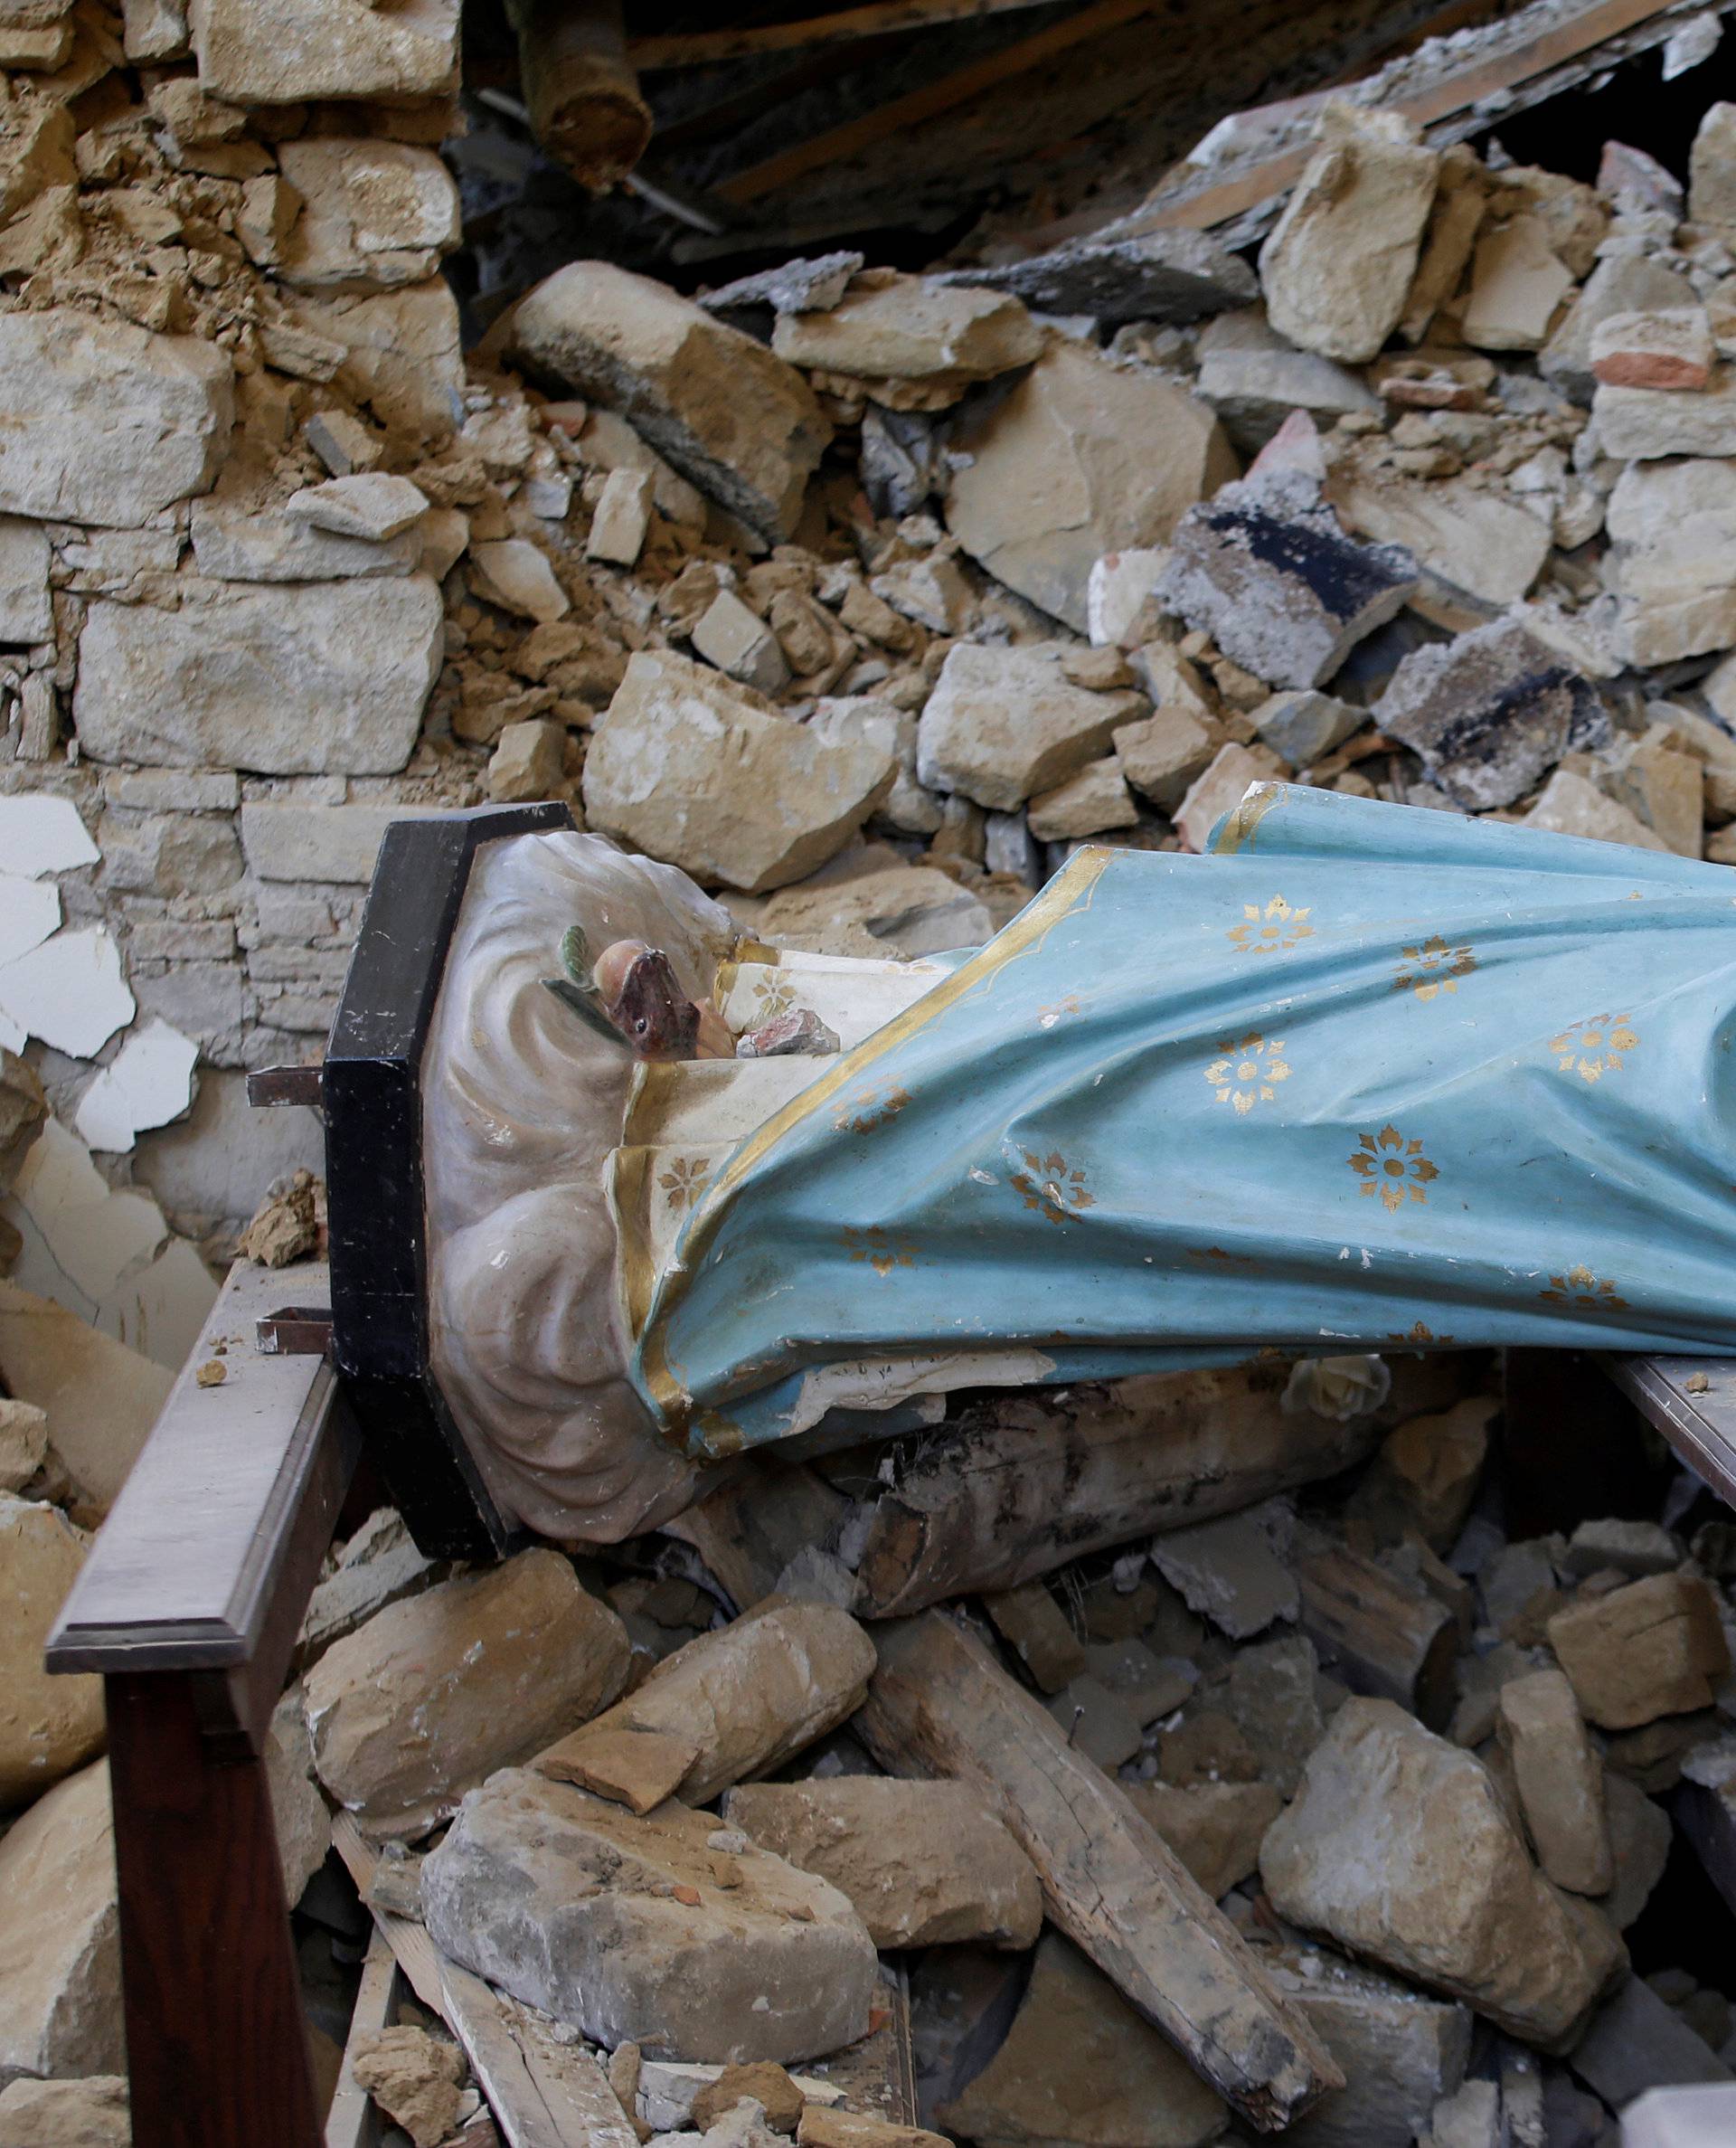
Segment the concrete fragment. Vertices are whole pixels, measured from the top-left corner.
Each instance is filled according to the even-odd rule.
[[[627,1674],[628,1645],[618,1618],[580,1586],[569,1563],[549,1549],[533,1549],[495,1568],[458,1578],[382,1611],[358,1631],[333,1644],[306,1675],[306,1707],[319,1777],[332,1796],[377,1832],[412,1833],[455,1808],[465,1790],[495,1769],[527,1756],[613,1699]]]
[[[1025,1995],[1005,2041],[985,2067],[936,2114],[949,2131],[978,2142],[1036,2148],[1038,2143],[1085,2143],[1091,2148],[1203,2148],[1224,2129],[1226,2109],[1175,2049],[1066,1938],[1051,1931],[1038,1946]]]
[[[526,538],[509,538],[472,544],[469,553],[470,570],[483,596],[510,610],[542,624],[564,618],[571,603],[555,575],[545,553]]]
[[[1500,620],[1447,642],[1416,648],[1401,661],[1373,712],[1379,727],[1419,752],[1429,777],[1460,802],[1477,810],[1512,803],[1524,795],[1569,749],[1595,744],[1607,720],[1593,686],[1514,623]]]
[[[1615,1869],[1604,1811],[1602,1763],[1590,1743],[1571,1685],[1560,1671],[1547,1669],[1509,1682],[1501,1689],[1497,1721],[1502,1746],[1511,1763],[1528,1831],[1543,1870],[1557,1885],[1588,1897],[1606,1894],[1615,1881]]]
[[[851,1901],[878,1947],[894,1949],[975,1941],[1011,1950],[1034,1945],[1043,1916],[1041,1889],[1033,1866],[998,1819],[969,1785],[948,1782],[903,1782],[873,1775],[733,1788],[724,1800],[724,1818],[763,1849],[827,1880]]]
[[[673,1801],[646,1819],[566,1784],[508,1768],[467,1797],[450,1832],[421,1867],[422,1900],[430,1936],[448,1957],[610,2048],[631,2039],[650,2056],[710,2062],[788,2061],[830,2052],[866,2033],[878,1980],[875,1950],[854,1909],[835,1888],[757,1848],[713,1849],[716,1820]]]
[[[1182,705],[1172,704],[1157,707],[1151,716],[1118,728],[1111,735],[1124,777],[1134,788],[1165,810],[1174,810],[1201,775],[1210,767],[1220,748],[1221,737],[1215,726]]]
[[[1581,1577],[1611,1569],[1635,1578],[1669,1573],[1683,1564],[1685,1554],[1681,1539],[1671,1531],[1654,1522],[1613,1517],[1580,1522],[1570,1537],[1563,1564],[1565,1571]]]
[[[1118,758],[1114,754],[1084,768],[1061,784],[1031,799],[1026,819],[1032,834],[1042,841],[1062,841],[1085,837],[1105,830],[1136,826],[1140,819]]]
[[[1259,257],[1261,286],[1273,326],[1292,343],[1327,357],[1357,364],[1374,358],[1401,319],[1435,193],[1438,161],[1434,151],[1363,136],[1326,144],[1313,155]]]
[[[959,431],[958,452],[947,497],[947,525],[962,547],[993,576],[1081,634],[1088,630],[1086,592],[1092,566],[1107,553],[1163,544],[1185,509],[1234,474],[1234,457],[1212,413],[1169,383],[1138,368],[1118,366],[1076,341],[1057,337],[1006,396]]]
[[[1410,1986],[1367,1966],[1354,1966],[1327,1949],[1286,1945],[1272,1955],[1272,1972],[1279,1988],[1321,2037],[1346,2076],[1344,2088],[1329,2092],[1291,2130],[1298,2148],[1410,2148],[1440,2098],[1455,2092],[1463,2080],[1470,2049],[1473,2021],[1466,2007],[1427,1997]]]
[[[1210,502],[1190,509],[1173,532],[1170,563],[1156,591],[1160,601],[1195,629],[1209,633],[1226,655],[1274,686],[1314,687],[1332,677],[1358,641],[1397,613],[1416,588],[1415,563],[1400,547],[1365,546],[1348,539],[1307,478],[1284,475],[1226,486]]]
[[[1298,1602],[1296,1581],[1274,1550],[1270,1530],[1259,1519],[1267,1509],[1252,1510],[1166,1533],[1154,1540],[1151,1555],[1154,1564],[1192,1609],[1201,1613],[1234,1640],[1246,1640],[1278,1620],[1295,1621]]]
[[[1646,312],[1628,311],[1606,317],[1593,327],[1590,345],[1592,372],[1599,382],[1614,385],[1677,391],[1698,391],[1707,386],[1716,360],[1710,326],[1703,308],[1681,308]]]
[[[118,2073],[125,2067],[117,1892],[107,1765],[99,1761],[46,1792],[0,1840],[0,2088],[24,2076],[65,2077]]]
[[[1314,1645],[1299,1633],[1237,1651],[1221,1691],[1223,1708],[1254,1755],[1261,1779],[1277,1786],[1285,1797],[1293,1795],[1307,1759],[1324,1734],[1326,1727],[1319,1697],[1319,1667]]]
[[[1260,1859],[1261,1879],[1280,1916],[1329,1935],[1358,1954],[1463,2001],[1522,2038],[1549,2045],[1568,2038],[1590,2006],[1617,1955],[1617,1943],[1606,1926],[1573,1916],[1535,1871],[1484,1768],[1474,1757],[1430,1734],[1392,1701],[1353,1699],[1341,1707],[1306,1771],[1297,1798],[1266,1834]]]
[[[1109,1642],[1093,1642],[1083,1652],[1090,1675],[1121,1700],[1137,1723],[1144,1726],[1170,1714],[1188,1699],[1198,1682],[1198,1672],[1190,1661],[1174,1656],[1159,1658],[1138,1639],[1129,1637]]]
[[[772,348],[777,355],[800,367],[861,379],[873,395],[878,383],[918,383],[925,393],[923,408],[955,401],[971,385],[1034,361],[1043,347],[1043,334],[1016,298],[882,270],[859,273],[836,306],[822,311],[781,312],[773,326]]]
[[[1141,1722],[1121,1699],[1088,1672],[1076,1678],[1047,1701],[1048,1712],[1066,1735],[1068,1745],[1109,1774],[1139,1752],[1143,1741]]]
[[[1637,1918],[1662,1877],[1675,1836],[1667,1813],[1637,1785],[1606,1766],[1603,1785],[1606,1818],[1615,1866],[1615,1885],[1598,1905],[1618,1931],[1623,1931]]]
[[[918,775],[928,788],[955,791],[992,810],[1012,810],[1034,794],[1049,790],[1105,752],[1116,730],[1141,714],[1141,697],[1126,690],[1099,692],[1074,685],[1067,675],[1068,643],[1041,642],[1005,648],[962,642],[950,650],[920,717],[918,738]]]
[[[172,612],[105,600],[92,602],[80,644],[80,673],[73,706],[81,748],[92,759],[166,767],[231,766],[268,773],[388,773],[404,767],[418,734],[424,705],[439,669],[444,612],[438,585],[425,576],[240,587],[183,576],[180,609]]]
[[[1461,335],[1473,347],[1488,350],[1540,351],[1549,338],[1560,306],[1573,288],[1574,277],[1552,249],[1550,230],[1542,216],[1522,213],[1485,231],[1475,249],[1470,290],[1460,318]]]
[[[1127,1796],[1153,1824],[1207,1894],[1216,1900],[1258,1869],[1260,1844],[1267,1830],[1283,1808],[1283,1797],[1270,1783],[1205,1783],[1184,1787],[1155,1782],[1128,1784]]]
[[[834,1604],[769,1597],[733,1625],[696,1638],[664,1659],[633,1692],[591,1723],[537,1755],[538,1770],[563,1778],[605,1739],[649,1739],[658,1769],[684,1746],[687,1755],[661,1794],[678,1793],[692,1804],[706,1803],[731,1784],[768,1773],[844,1721],[859,1706],[875,1663],[874,1649],[861,1625]]]
[[[1287,771],[1276,754],[1263,745],[1246,747],[1231,742],[1222,746],[1204,771],[1188,789],[1173,815],[1175,828],[1188,849],[1203,854],[1217,822],[1239,804],[1250,785],[1281,779]]]
[[[353,2038],[348,2053],[352,2077],[387,2116],[409,2134],[416,2148],[436,2148],[455,2130],[460,2115],[467,2068],[463,2052],[454,2044],[435,2038],[421,2028],[396,2024]]]
[[[1576,1603],[1548,1620],[1548,1637],[1587,1718],[1606,1730],[1624,1730],[1707,1707],[1730,1668],[1730,1656],[1713,1594],[1703,1579],[1672,1574],[1647,1577],[1589,1602]]]
[[[443,96],[457,87],[458,0],[420,0],[389,10],[352,9],[335,21],[319,0],[272,0],[264,14],[248,0],[189,0],[188,16],[200,84],[207,95],[237,103],[294,104],[311,99],[373,99],[390,105]]]
[[[127,2081],[115,2075],[99,2075],[74,2080],[38,2080],[19,2078],[0,2093],[0,2148],[130,2148],[131,2134]]]
[[[788,537],[800,513],[807,481],[830,438],[830,430],[801,374],[761,345],[657,283],[603,262],[575,262],[555,272],[521,300],[513,316],[510,347],[530,368],[623,413],[668,461],[709,496],[773,542]]]
[[[232,372],[227,353],[194,337],[153,335],[131,324],[59,307],[0,316],[0,509],[36,518],[137,527],[175,501],[209,488],[227,451],[233,416]]]
[[[90,1538],[53,1507],[0,1493],[0,1809],[25,1803],[100,1751],[105,1733],[101,1684],[97,1677],[50,1677],[42,1668],[42,1651],[50,1628],[87,1555]]]
[[[636,653],[605,715],[593,733],[584,771],[584,806],[590,827],[627,837],[652,856],[679,865],[703,882],[757,893],[802,878],[837,852],[890,791],[897,770],[893,756],[865,737],[829,741],[771,712],[755,696],[726,686],[718,674],[666,651]]]
[[[1243,453],[1256,454],[1272,439],[1294,412],[1303,411],[1326,429],[1346,412],[1379,412],[1381,402],[1356,374],[1313,352],[1297,350],[1270,327],[1260,308],[1220,316],[1201,332],[1197,346],[1201,360],[1197,392],[1217,412],[1233,445]]]
[[[842,250],[810,259],[798,259],[735,279],[722,287],[702,294],[699,302],[709,311],[723,315],[750,314],[767,307],[777,314],[826,311],[841,301],[854,274],[865,265],[863,253]]]

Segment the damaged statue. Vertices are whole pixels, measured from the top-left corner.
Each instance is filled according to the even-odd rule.
[[[757,944],[679,872],[576,833],[517,837],[490,847],[466,894],[423,1069],[432,1346],[441,1386],[502,1500],[557,1539],[611,1539],[668,1517],[744,1447],[905,1430],[958,1388],[1061,1383],[1230,1362],[1263,1349],[1316,1354],[1492,1345],[1713,1352],[1736,1348],[1736,878],[1713,865],[1280,784],[1254,786],[1199,856],[1088,846],[986,947],[907,962],[793,955]]]

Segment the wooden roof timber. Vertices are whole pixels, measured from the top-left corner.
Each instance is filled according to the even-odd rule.
[[[639,71],[683,69],[769,54],[870,39],[889,33],[948,25],[1050,5],[1052,0],[874,0],[874,4],[837,10],[799,21],[729,29],[649,35],[628,40],[628,57]]]

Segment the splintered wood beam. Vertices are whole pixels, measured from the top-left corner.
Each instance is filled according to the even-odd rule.
[[[1277,2131],[1295,2122],[1323,2093],[1344,2085],[1344,2075],[1299,2011],[1281,1995],[1248,1945],[1111,1778],[1073,1746],[1039,1700],[1005,1674],[983,1642],[939,1612],[875,1631],[879,1666],[854,1726],[882,1765],[897,1775],[950,1778],[971,1783],[1001,1816],[1039,1870],[1048,1916],[1176,2046],[1207,2082],[1260,2131]]]
[[[547,152],[585,186],[599,190],[618,184],[634,168],[650,139],[653,121],[627,50],[621,0],[508,0],[507,13],[518,37],[523,92],[533,132]]]
[[[813,172],[838,162],[1035,68],[1067,48],[1106,33],[1150,11],[1156,0],[1099,0],[1054,25],[742,171],[712,188],[718,197],[740,205],[764,196]]]
[[[1050,4],[1052,0],[877,0],[877,4],[850,8],[800,21],[741,28],[645,36],[629,40],[627,55],[642,71],[690,68],[776,52],[857,42],[887,34],[977,20]]]

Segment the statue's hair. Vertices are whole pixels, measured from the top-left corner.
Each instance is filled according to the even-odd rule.
[[[663,1438],[625,1373],[628,1349],[617,1282],[616,1229],[603,1188],[607,1158],[621,1139],[632,1063],[629,1052],[585,1025],[542,981],[560,975],[561,935],[577,923],[592,951],[622,938],[639,938],[666,952],[684,989],[703,999],[737,932],[731,918],[675,868],[625,854],[602,837],[568,833],[502,839],[481,849],[453,940],[423,1065],[423,1136],[429,1235],[431,1353],[436,1377],[495,1497],[533,1528],[560,1540],[612,1541],[668,1517],[693,1496],[693,1466]]]

